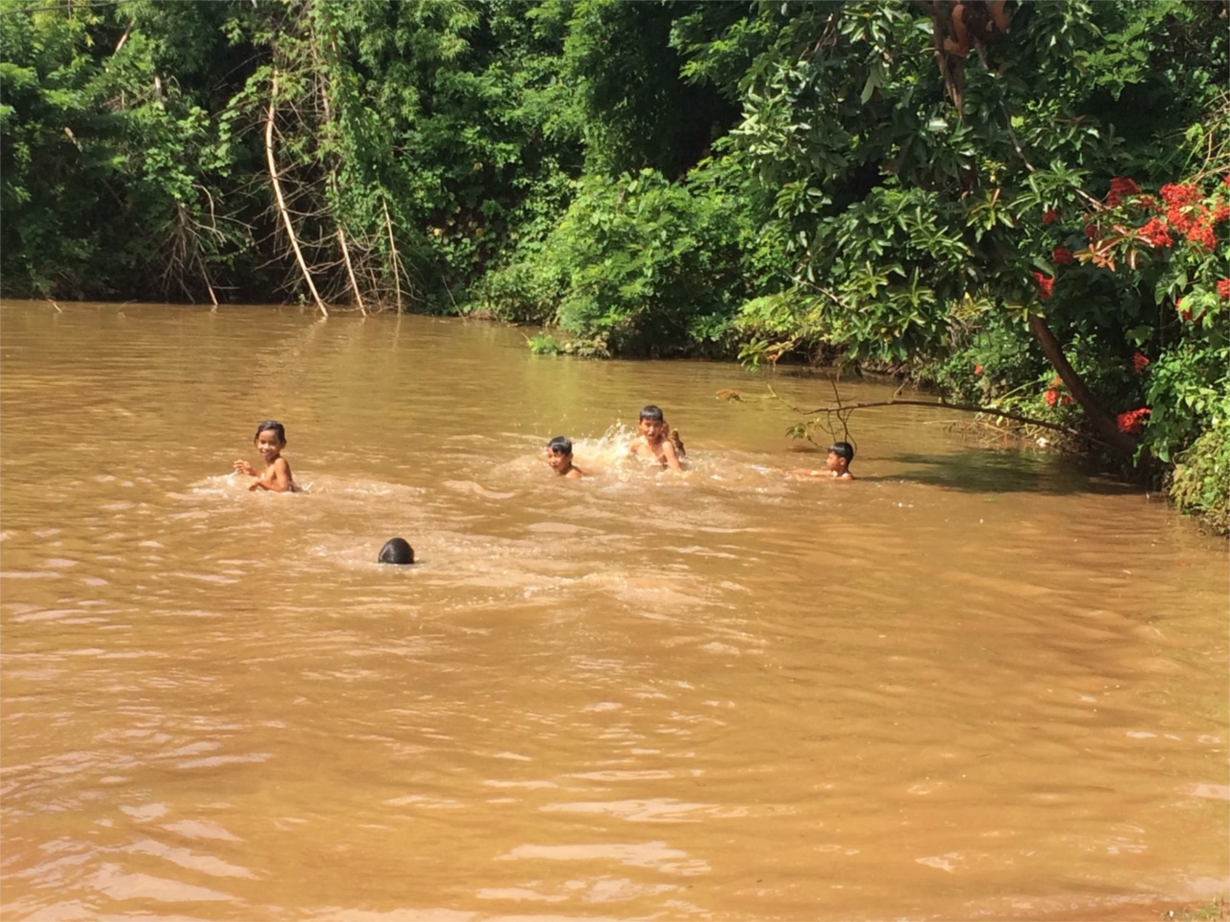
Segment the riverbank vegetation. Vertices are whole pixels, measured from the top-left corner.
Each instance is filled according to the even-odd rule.
[[[19,0],[1,6],[0,278],[5,296],[234,302],[300,299],[318,306],[462,313],[542,326],[533,348],[574,354],[739,357],[751,366],[837,355],[844,363],[895,367],[954,401],[1041,420],[1079,432],[1096,453],[1166,481],[1177,504],[1224,532],[1230,523],[1230,153],[1226,0],[1159,0],[1145,4],[869,0],[849,3],[568,0],[418,0],[354,3],[332,0],[83,3]]]

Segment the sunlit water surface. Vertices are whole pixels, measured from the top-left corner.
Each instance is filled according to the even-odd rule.
[[[855,415],[855,484],[789,477],[784,470],[823,463],[783,435],[798,417],[734,364],[583,362],[530,355],[518,330],[423,317],[317,318],[295,309],[8,303],[0,311],[2,646],[0,914],[6,919],[962,919],[1097,918],[1169,901],[1207,900],[1229,891],[1227,549],[1141,491],[1087,475],[1051,455],[990,448],[969,435],[968,420],[914,407]],[[300,495],[249,494],[230,472],[266,416],[285,423]],[[693,466],[680,477],[622,457],[640,405],[653,402],[682,430]],[[545,440],[569,434],[588,480],[556,479],[540,457]],[[781,376],[777,391],[804,407],[829,403],[834,388],[825,377]],[[410,539],[420,560],[410,569],[376,565],[377,549],[393,534]],[[886,385],[840,381],[843,400],[882,400]],[[743,391],[742,403],[714,398],[725,387]]]

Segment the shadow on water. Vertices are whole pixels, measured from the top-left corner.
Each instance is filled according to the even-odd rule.
[[[1131,483],[1117,481],[1058,457],[1033,457],[1017,452],[996,452],[972,448],[955,454],[932,455],[910,452],[887,456],[882,460],[905,466],[896,476],[860,476],[863,481],[904,481],[978,493],[1043,493],[1057,495],[1088,494],[1119,496],[1139,494],[1142,488]]]

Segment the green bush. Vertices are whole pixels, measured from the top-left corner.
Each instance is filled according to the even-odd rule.
[[[1220,417],[1181,455],[1175,468],[1170,487],[1170,495],[1176,506],[1183,513],[1201,516],[1204,525],[1217,534],[1230,535],[1230,400],[1224,400]]]
[[[553,321],[567,282],[566,276],[561,267],[540,260],[533,262],[522,262],[489,272],[471,290],[471,298],[465,307],[468,313],[487,317],[505,322],[546,324]]]
[[[742,264],[742,243],[749,230],[738,201],[715,183],[672,184],[656,172],[645,170],[635,177],[591,177],[581,182],[569,211],[536,258],[536,274],[555,266],[567,276],[556,316],[560,329],[579,338],[602,341],[616,354],[661,355],[698,351],[723,352],[729,348],[730,322],[749,291]]]

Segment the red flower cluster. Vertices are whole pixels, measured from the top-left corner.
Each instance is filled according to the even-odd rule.
[[[1216,242],[1213,230],[1211,224],[1206,221],[1193,222],[1186,232],[1186,236],[1189,241],[1200,245],[1207,249],[1211,250],[1215,248]]]
[[[1193,184],[1164,184],[1159,191],[1160,196],[1167,207],[1181,207],[1193,204],[1201,198],[1200,190]]]
[[[1146,417],[1150,414],[1150,410],[1147,406],[1119,414],[1117,418],[1118,429],[1122,432],[1129,434],[1139,434],[1143,429]]]
[[[1118,205],[1127,197],[1139,194],[1139,189],[1136,183],[1130,178],[1115,177],[1111,179],[1110,190],[1106,200],[1107,207],[1114,207]]]
[[[1133,355],[1133,364],[1135,372],[1138,375],[1142,373],[1145,368],[1150,364],[1150,360],[1144,355],[1138,351]]]
[[[1053,277],[1046,276],[1039,272],[1032,273],[1036,280],[1039,287],[1041,300],[1045,301],[1050,299],[1053,293],[1054,279]]]
[[[1074,402],[1072,396],[1067,394],[1061,394],[1057,388],[1061,384],[1060,379],[1056,378],[1050,387],[1044,393],[1044,399],[1048,406],[1054,406],[1058,403],[1065,405],[1070,405]]]
[[[1220,298],[1224,300],[1230,300],[1230,279],[1220,279],[1216,285],[1216,290]]]
[[[983,366],[980,364],[976,364],[974,367],[974,371],[975,375],[982,375],[983,371]]]
[[[1158,248],[1172,246],[1173,242],[1168,225],[1164,220],[1156,217],[1151,219],[1139,229],[1138,234],[1153,246]]]
[[[1216,247],[1213,225],[1230,217],[1230,206],[1219,205],[1212,209],[1200,205],[1201,193],[1198,187],[1193,184],[1166,184],[1159,191],[1166,208],[1166,219],[1174,230],[1185,235],[1189,242],[1198,244],[1210,250]]]
[[[1049,209],[1044,212],[1043,220],[1044,225],[1049,225],[1058,220],[1058,213],[1053,209]]]
[[[1063,382],[1061,377],[1057,376],[1053,378],[1043,396],[1046,403],[1050,406],[1055,406],[1057,402],[1065,405],[1069,405],[1073,403],[1073,398],[1067,394],[1060,395],[1060,390],[1063,386]]]
[[[1054,262],[1058,265],[1067,264],[1073,262],[1073,256],[1071,252],[1065,248],[1061,247],[1056,247],[1053,252],[1052,257]]]

